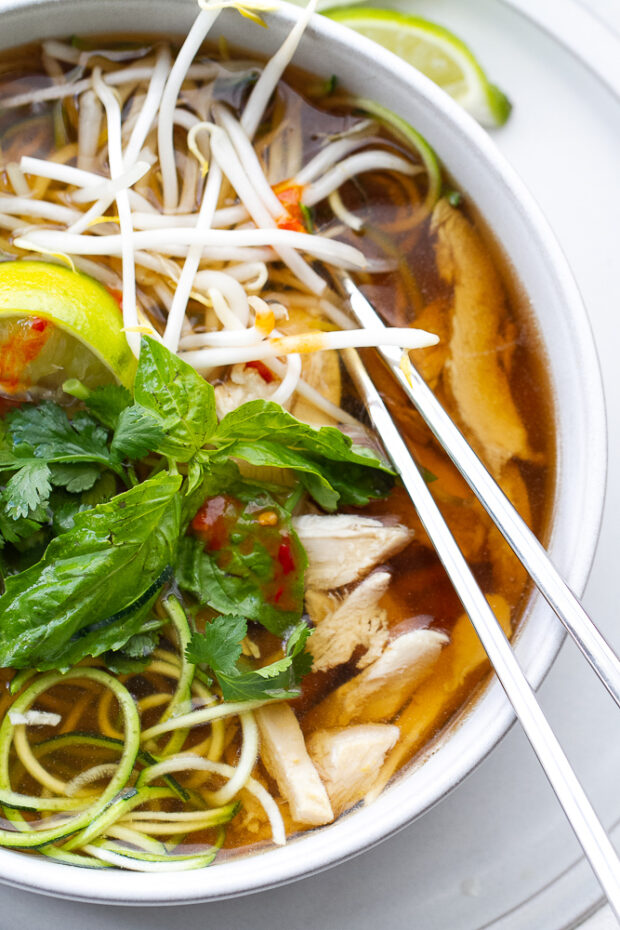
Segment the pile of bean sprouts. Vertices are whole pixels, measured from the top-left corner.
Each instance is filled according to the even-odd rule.
[[[86,51],[56,40],[43,43],[43,59],[54,84],[1,99],[0,108],[11,109],[70,98],[76,102],[79,119],[77,145],[67,145],[47,158],[23,157],[7,169],[15,193],[0,195],[0,227],[12,231],[12,247],[47,257],[63,255],[107,286],[121,291],[124,325],[130,345],[137,355],[142,331],[155,335],[207,377],[224,366],[261,359],[269,367],[278,385],[269,398],[286,406],[296,392],[339,422],[352,419],[302,379],[299,352],[376,344],[381,331],[324,332],[309,342],[302,337],[281,340],[289,307],[307,306],[343,331],[352,325],[312,262],[346,270],[385,271],[386,262],[366,259],[360,250],[334,236],[278,228],[287,211],[273,189],[276,182],[300,187],[302,204],[307,208],[327,199],[344,226],[359,230],[362,222],[343,205],[338,191],[346,181],[368,171],[426,177],[429,195],[411,213],[412,224],[423,221],[439,194],[428,146],[406,158],[373,132],[373,119],[362,118],[303,166],[300,127],[291,116],[255,148],[253,141],[270,100],[315,8],[312,0],[286,39],[264,67],[195,57],[225,4],[199,0],[202,8],[175,59],[167,44],[124,51],[104,48]],[[215,81],[237,75],[241,65],[256,80],[239,117],[214,97]],[[381,339],[408,349],[434,344],[436,337],[414,329],[395,329]],[[187,311],[190,300],[205,306],[204,318],[197,322]],[[178,144],[178,127],[186,134],[185,145]],[[262,297],[269,282],[270,307]]]

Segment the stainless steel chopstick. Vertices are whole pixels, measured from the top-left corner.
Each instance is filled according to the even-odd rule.
[[[377,390],[356,352],[350,349],[342,351],[345,363],[365,402],[371,419],[400,477],[474,627],[499,679],[565,813],[616,915],[620,921],[620,860],[545,717],[509,643],[459,549],[406,445]]]
[[[393,347],[379,347],[379,351],[403,389],[506,539],[536,585],[578,646],[619,707],[620,705],[620,661],[550,560],[545,550],[490,474],[414,367],[412,367],[410,382],[400,367],[401,351]],[[337,279],[348,296],[353,315],[361,325],[374,328],[384,325],[379,315],[348,275],[339,273]]]

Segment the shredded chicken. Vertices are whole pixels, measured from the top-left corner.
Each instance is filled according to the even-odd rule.
[[[462,702],[472,686],[489,666],[488,660],[475,630],[467,614],[461,614],[453,628],[449,647],[442,653],[430,679],[415,690],[410,702],[399,714],[398,722],[401,734],[401,738],[389,754],[372,787],[366,795],[366,801],[374,800],[401,766],[424,746],[437,730],[438,721],[446,721]],[[499,595],[488,595],[487,599],[506,635],[511,636],[511,609],[505,598]]]
[[[356,649],[362,648],[364,653],[357,662],[358,669],[365,667],[377,659],[384,650],[388,637],[387,612],[378,604],[389,585],[392,576],[387,572],[376,572],[366,577],[356,588],[342,598],[311,589],[306,592],[306,608],[315,628],[312,638],[313,671],[325,670],[346,662],[352,657]]]
[[[345,514],[329,515],[303,515],[294,520],[294,526],[308,557],[308,568],[306,578],[307,587],[322,590],[338,588],[356,581],[368,574],[372,568],[382,563],[406,547],[413,537],[413,531],[401,524],[387,524],[376,518]]]
[[[500,278],[477,232],[461,212],[452,208],[445,199],[439,201],[433,213],[432,229],[437,238],[436,250],[439,273],[443,280],[454,288],[454,304],[449,359],[446,363],[444,381],[454,400],[458,413],[474,445],[480,450],[492,469],[499,470],[510,458],[532,459],[532,453],[524,425],[514,402],[506,373],[497,360],[496,347],[499,340],[499,329],[505,314],[505,298]]]
[[[215,397],[217,414],[220,419],[245,402],[258,399],[269,399],[279,386],[278,380],[268,383],[256,369],[241,363],[232,367],[228,379],[223,383],[215,385]]]
[[[293,819],[299,824],[319,825],[331,822],[334,818],[328,796],[315,767],[308,754],[301,729],[292,709],[285,702],[261,707],[256,713],[256,717],[261,737],[261,759],[267,770],[276,782],[282,797],[288,801]]]
[[[316,731],[308,741],[308,751],[325,785],[335,817],[339,815],[361,800],[372,785],[388,751],[394,746],[399,736],[399,728],[393,725],[379,724],[361,724],[342,729],[322,730]]]
[[[445,634],[431,630],[417,630],[400,636],[390,643],[381,657],[352,679],[332,692],[305,717],[304,726],[308,728],[321,727],[329,728],[346,726],[352,722],[379,722],[391,719],[399,710],[419,685],[431,672],[443,647],[450,641]]]
[[[333,351],[327,351],[302,356],[302,371],[301,376],[308,385],[321,393],[327,400],[338,406],[341,400],[341,385],[340,364],[338,354]],[[336,420],[307,400],[297,394],[292,404],[291,413],[299,419],[316,427],[327,425],[332,426],[336,425]]]

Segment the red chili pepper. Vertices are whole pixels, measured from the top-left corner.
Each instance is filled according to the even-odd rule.
[[[52,332],[52,327],[48,320],[36,317],[19,319],[14,322],[9,323],[7,336],[0,346],[0,390],[9,395],[19,392],[28,387],[27,380],[27,367],[39,354]]]
[[[274,375],[266,365],[261,360],[255,360],[246,363],[246,367],[255,369],[266,383],[271,383],[274,379]]]
[[[295,564],[291,548],[289,537],[284,537],[282,542],[279,547],[277,557],[284,575],[288,575],[295,570]]]
[[[307,232],[301,207],[302,200],[304,189],[304,185],[292,184],[286,181],[273,188],[274,192],[282,204],[286,211],[277,221],[278,228],[298,232]]]
[[[233,499],[224,495],[220,495],[213,498],[208,499],[193,518],[191,525],[194,532],[205,540],[205,548],[211,551],[221,550],[227,544],[230,529],[235,520],[233,505]]]

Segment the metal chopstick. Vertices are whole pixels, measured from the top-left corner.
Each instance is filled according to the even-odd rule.
[[[551,562],[545,550],[490,474],[412,364],[410,382],[400,367],[401,351],[393,347],[379,347],[379,352],[437,439],[448,454],[507,541],[540,591],[563,624],[618,706],[620,706],[620,660],[614,652]],[[337,280],[348,296],[352,312],[361,325],[376,328],[384,325],[377,312],[347,274],[339,274]]]
[[[371,419],[416,508],[421,521],[445,568],[524,730],[616,916],[620,919],[620,860],[545,717],[509,643],[448,528],[422,476],[375,386],[355,350],[343,350],[345,363],[365,402]]]

